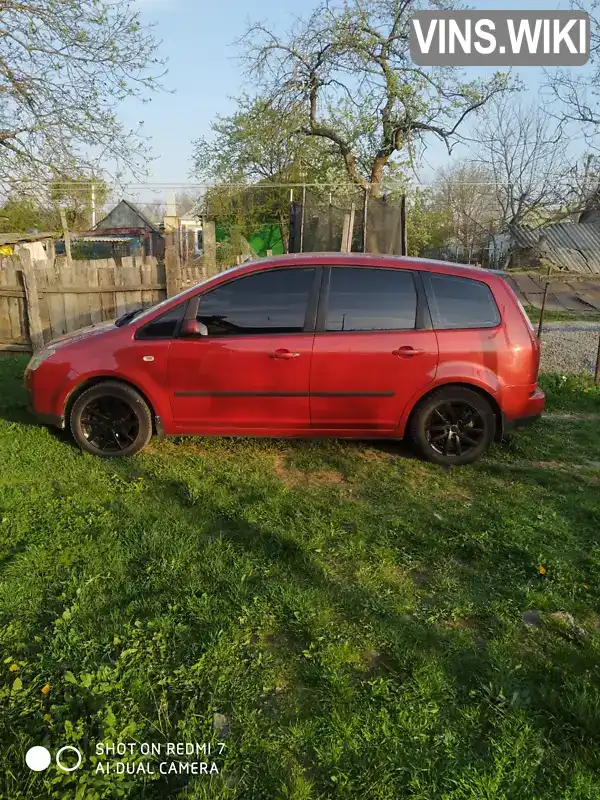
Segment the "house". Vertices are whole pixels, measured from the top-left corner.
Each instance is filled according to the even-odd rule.
[[[130,201],[123,199],[101,220],[94,227],[91,231],[73,236],[72,240],[81,249],[93,250],[96,257],[142,255],[164,258],[164,238],[161,229]]]
[[[183,213],[179,219],[180,231],[180,238],[182,253],[182,257],[186,262],[199,257],[203,254],[203,248],[202,233],[203,229],[202,222],[202,211],[200,201],[194,205],[187,212]]]

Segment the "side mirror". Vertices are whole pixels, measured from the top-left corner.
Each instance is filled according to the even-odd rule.
[[[208,336],[208,327],[203,323],[199,322],[195,319],[187,319],[183,321],[181,332],[181,336]]]

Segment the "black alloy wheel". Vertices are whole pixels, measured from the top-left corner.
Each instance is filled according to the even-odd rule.
[[[137,391],[128,385],[113,381],[106,381],[95,385],[82,393],[73,405],[70,416],[70,425],[74,438],[84,451],[107,458],[128,456],[138,452],[147,444],[152,435],[152,414],[146,401]]]
[[[463,386],[447,386],[435,391],[419,403],[411,415],[407,429],[407,436],[416,446],[421,456],[430,461],[448,466],[468,464],[474,462],[484,454],[495,437],[497,421],[492,405],[483,394]]]
[[[450,401],[436,406],[431,412],[425,423],[425,429],[426,437],[433,450],[444,456],[467,456],[479,447],[485,435],[485,423],[480,412],[468,402],[460,401]]]
[[[131,406],[119,398],[105,395],[89,402],[83,410],[80,420],[81,429],[87,441],[95,448],[107,454],[119,453],[129,448],[136,440],[139,433],[139,421]]]

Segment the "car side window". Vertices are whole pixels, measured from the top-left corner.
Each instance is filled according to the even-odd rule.
[[[422,272],[434,327],[436,329],[457,329],[494,327],[500,323],[500,314],[493,295],[488,284],[472,279]]]
[[[183,318],[187,302],[186,301],[177,305],[145,325],[136,332],[135,339],[169,339],[174,337],[177,333],[180,323]]]
[[[207,293],[200,296],[197,314],[197,321],[207,326],[209,336],[251,335],[285,333],[299,333],[303,331],[313,284],[315,268],[286,268],[252,274],[226,283]]]
[[[414,329],[416,325],[417,305],[417,294],[413,273],[407,270],[357,267],[332,267],[325,327],[326,331],[356,331],[401,330]]]

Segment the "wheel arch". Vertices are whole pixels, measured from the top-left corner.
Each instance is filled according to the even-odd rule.
[[[437,384],[415,400],[407,414],[404,429],[404,433],[408,430],[413,417],[419,405],[436,392],[442,389],[457,387],[469,389],[477,393],[485,399],[490,404],[496,420],[495,440],[500,442],[504,434],[504,416],[498,403],[493,394],[479,385],[466,381],[460,381],[456,380],[445,383]]]
[[[67,424],[74,404],[83,393],[94,386],[104,382],[119,383],[132,389],[139,393],[148,405],[152,418],[153,433],[158,433],[157,429],[160,425],[160,418],[157,416],[153,402],[145,392],[137,385],[130,381],[114,375],[97,375],[84,380],[75,387],[67,397],[63,406],[62,419],[63,427]]]

